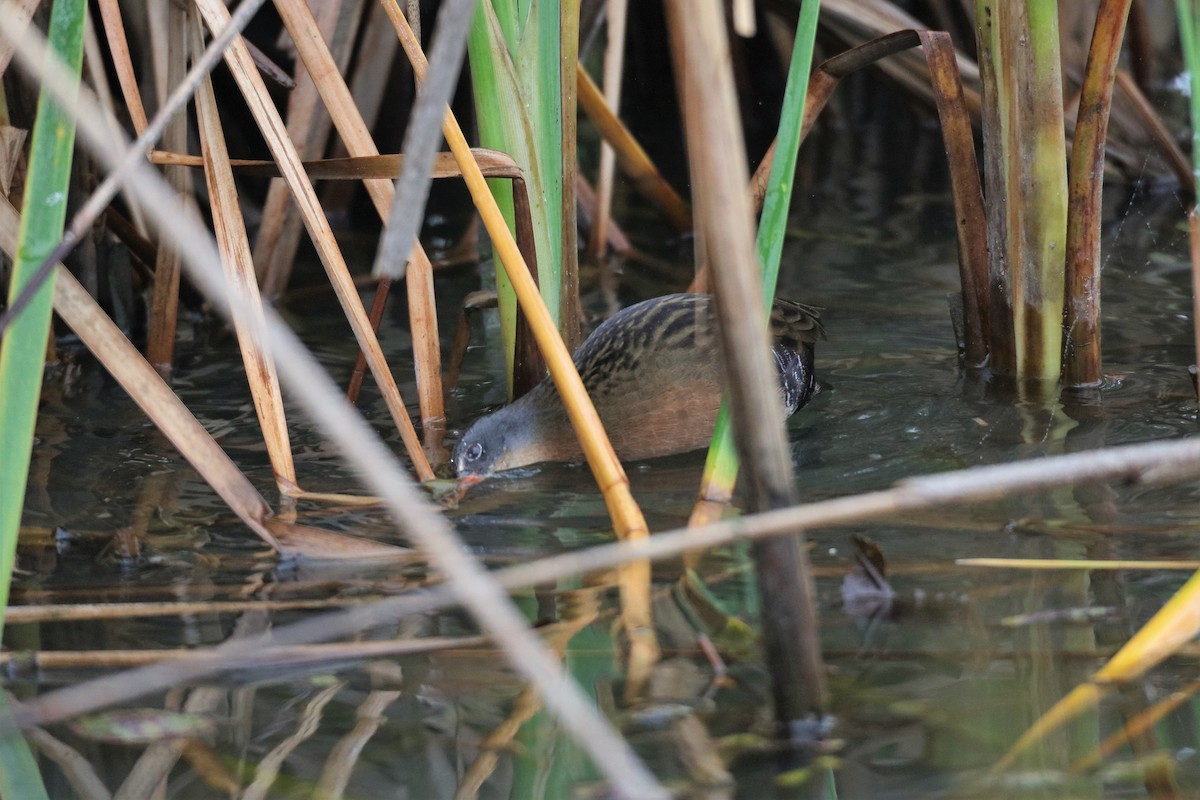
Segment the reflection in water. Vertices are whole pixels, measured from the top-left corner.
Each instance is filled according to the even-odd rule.
[[[939,141],[923,133],[876,125],[806,144],[779,294],[823,308],[829,336],[816,355],[823,391],[789,423],[801,498],[815,500],[885,487],[904,476],[1190,434],[1197,420],[1189,379],[1190,300],[1178,201],[1173,197],[1111,195],[1104,254],[1105,387],[1045,403],[1013,402],[998,386],[959,370],[946,297],[957,291],[954,234]],[[977,778],[1032,720],[1087,675],[1181,584],[1183,576],[1134,573],[1037,573],[956,568],[958,556],[1169,558],[1193,555],[1200,487],[1148,488],[1096,485],[841,529],[810,530],[841,740],[836,782],[841,797],[925,797]],[[393,593],[427,577],[411,566],[322,573],[302,564],[279,570],[106,375],[82,355],[71,384],[50,383],[39,424],[17,595],[19,602],[354,597]],[[290,750],[277,784],[306,797],[314,786],[345,787],[348,796],[451,797],[477,762],[480,797],[559,797],[595,778],[552,721],[536,711],[497,653],[475,649],[356,664],[337,671],[341,686],[304,674],[232,692],[219,712],[230,722],[213,746],[219,767],[177,766],[169,785],[171,797],[209,797],[224,773],[247,786],[265,757],[309,723],[315,727]],[[779,760],[766,749],[768,693],[752,630],[699,625],[670,591],[680,568],[662,564],[659,618],[669,650],[658,681],[657,723],[633,738],[646,757],[690,785],[718,782],[705,737],[731,761],[741,796],[770,796]],[[607,515],[585,468],[550,464],[487,482],[448,513],[469,546],[495,566],[608,540]],[[200,328],[182,348],[173,386],[259,487],[274,486],[232,341],[223,330]],[[213,645],[230,637],[234,615],[199,614],[188,617],[10,626],[8,644],[15,648],[77,650]],[[1091,779],[1076,783],[1061,770],[1121,724],[1123,711],[1178,686],[1187,677],[1169,664],[1093,716],[1082,718],[1031,756],[998,794],[1015,797],[1017,783],[1100,793]],[[566,647],[568,666],[619,720],[612,591],[596,591],[590,620]],[[673,528],[687,519],[703,457],[692,454],[628,466],[651,529]],[[851,534],[869,536],[886,556],[893,596],[888,613],[860,617],[842,611],[841,581],[853,568]],[[355,354],[331,298],[309,297],[290,319],[340,381],[348,376]],[[448,406],[450,428],[460,429],[502,395],[499,361],[492,350],[472,349]],[[724,611],[753,621],[757,602],[743,547],[707,553],[699,566]],[[300,483],[321,491],[357,492],[355,480],[304,418],[291,409]],[[1109,761],[1124,762],[1164,748],[1180,756],[1178,782],[1197,786],[1186,753],[1198,744],[1186,705]],[[394,533],[381,511],[299,504],[300,521],[391,541]],[[381,337],[407,398],[416,401],[403,303],[394,303]],[[1116,607],[1119,618],[1004,628],[999,619],[1049,608]],[[452,636],[474,632],[461,611],[399,622],[399,629],[370,635]],[[523,599],[531,618],[561,626],[577,586],[545,587]],[[681,263],[675,286],[630,264],[622,278],[623,303],[684,286],[689,267]],[[126,776],[136,753],[73,739],[113,787]],[[478,280],[467,270],[438,276],[440,313],[449,320]],[[679,260],[659,229],[630,224],[639,246],[662,259]],[[368,386],[360,406],[400,452],[378,394]],[[79,678],[79,671],[21,674],[19,693]],[[697,643],[698,626],[725,657],[729,674],[712,688],[714,668]],[[352,771],[336,774],[332,759],[357,749]],[[136,539],[137,549],[113,547],[121,531]],[[496,739],[506,721],[532,720]],[[274,626],[299,617],[296,611],[273,614]]]

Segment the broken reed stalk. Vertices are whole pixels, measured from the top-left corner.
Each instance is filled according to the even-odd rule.
[[[988,331],[991,325],[988,280],[988,258],[986,220],[972,125],[966,103],[954,45],[947,33],[933,31],[917,31],[926,58],[948,158],[955,217],[963,314],[963,356],[969,366],[977,367],[985,364],[989,357]]]
[[[360,297],[312,186],[303,170],[296,148],[287,135],[285,126],[250,56],[243,39],[238,37],[225,52],[225,59],[292,191],[327,274],[361,349],[368,354],[368,364],[420,480],[431,480],[434,476],[378,341],[372,330]],[[219,0],[196,0],[196,4],[210,29],[216,33],[229,24],[229,12]]]
[[[603,70],[604,84],[603,96],[606,106],[615,116],[619,116],[628,8],[628,0],[609,0],[607,5],[606,28],[606,45]],[[593,216],[588,251],[591,258],[599,260],[603,255],[608,234],[608,224],[610,219],[614,181],[615,155],[612,145],[602,139],[595,188],[595,212]]]
[[[1175,0],[1182,48],[1189,79],[1189,104],[1193,158],[1191,163],[1192,173],[1193,202],[1188,214],[1189,244],[1192,278],[1193,337],[1197,372],[1193,376],[1197,393],[1200,398],[1200,319],[1200,222],[1195,194],[1200,184],[1200,4],[1194,0]]]
[[[580,296],[579,271],[578,210],[576,187],[578,169],[577,146],[577,118],[578,114],[577,79],[579,48],[580,0],[562,0],[559,7],[559,52],[558,75],[560,118],[560,138],[562,185],[560,194],[561,240],[560,251],[562,259],[559,284],[560,330],[569,351],[574,352],[583,339],[584,317]]]
[[[1095,386],[1101,381],[1100,305],[1101,301],[1100,263],[1101,205],[1105,163],[1105,145],[1115,74],[1126,24],[1132,0],[1102,0],[1098,9],[1082,85],[1070,162],[1066,238],[1063,378],[1066,384],[1074,386]]]
[[[592,472],[600,488],[619,539],[640,540],[650,536],[643,514],[632,496],[628,479],[605,433],[602,424],[517,245],[452,112],[446,108],[443,131],[486,228],[536,338]],[[623,615],[631,646],[629,676],[630,691],[638,691],[659,656],[650,603],[650,564],[638,562],[623,570],[620,578]],[[419,43],[391,0],[380,0],[389,6],[389,15],[418,77],[423,77],[427,64]]]
[[[661,208],[672,226],[679,232],[691,231],[693,224],[692,213],[686,202],[662,176],[645,151],[605,101],[603,95],[583,66],[579,65],[577,70],[579,107],[593,123],[604,140],[613,148],[618,164],[639,193]]]
[[[103,107],[108,124],[116,130],[120,125],[117,116],[117,107],[110,88],[108,78],[104,68],[105,62],[92,18],[89,16],[85,29],[84,49],[85,67],[87,69],[88,81]],[[129,213],[138,232],[145,232],[146,226],[141,211],[129,197],[124,197]]]
[[[486,633],[503,649],[515,667],[537,686],[545,702],[613,784],[617,794],[662,799],[668,795],[603,718],[529,628],[526,620],[470,553],[445,520],[427,507],[394,455],[363,420],[348,409],[342,395],[310,353],[271,309],[267,308],[265,340],[271,344],[283,380],[368,486],[377,490],[399,530],[425,549]],[[223,314],[245,302],[238,295],[226,295],[220,264],[209,234],[194,216],[183,212],[160,177],[145,163],[136,169],[130,186],[160,232],[170,236],[192,270],[191,277]],[[60,99],[68,96],[70,83],[57,63],[45,60],[46,46],[40,34],[25,35],[0,14],[0,33],[14,45],[23,67],[34,74]],[[80,93],[76,117],[85,143],[105,166],[116,167],[126,155],[98,119],[94,101],[85,93]],[[80,684],[48,701],[84,702],[94,685]],[[235,643],[246,653],[262,650],[259,640]],[[185,669],[171,669],[177,680]]]
[[[739,455],[751,493],[751,507],[758,512],[793,505],[795,491],[776,371],[770,356],[753,233],[753,221],[747,189],[748,177],[723,9],[719,0],[668,0],[668,24],[680,35],[672,38],[673,46],[682,46],[683,71],[677,77],[683,102],[699,235],[709,259],[723,363]],[[755,544],[753,551],[762,603],[762,619],[767,664],[772,680],[776,719],[782,736],[812,738],[819,734],[801,726],[825,715],[827,703],[813,583],[800,532],[789,536]]]
[[[1061,370],[1067,192],[1061,70],[1056,6],[1033,0],[976,0],[975,6],[984,94],[984,167],[989,213],[990,284],[992,288],[991,366],[999,372],[1030,380],[1044,388],[1057,383]]]
[[[259,422],[278,487],[283,497],[294,495],[298,488],[282,394],[274,364],[262,341],[254,334],[263,328],[262,305],[249,242],[211,80],[207,77],[198,88],[195,98],[196,116],[215,234],[222,262],[232,289],[244,297],[256,318],[249,322],[236,314],[234,320],[238,343]],[[204,50],[202,24],[198,19],[190,27],[193,52],[199,55]]]
[[[419,404],[427,456],[433,465],[445,463],[449,456],[442,442],[445,431],[444,395],[441,382],[441,353],[434,293],[432,264],[419,241],[415,241],[411,251],[406,280]],[[297,48],[298,53],[331,115],[333,123],[352,157],[378,157],[379,152],[332,54],[321,37],[317,21],[306,3],[295,0],[276,0],[275,5]],[[396,198],[396,185],[390,180],[365,179],[363,183],[382,221],[386,224],[392,216]],[[382,312],[381,299],[386,300],[387,290],[379,286],[376,301],[380,315],[372,314],[370,321],[373,332],[377,331]],[[358,360],[366,361],[366,352],[360,349]]]
[[[180,254],[160,240],[158,246],[147,333],[146,355],[151,364],[165,374],[172,369],[176,335],[181,265]],[[168,87],[179,86],[187,71],[188,42],[190,38],[187,7],[181,3],[173,2],[168,4],[168,38],[176,44],[169,49],[166,77]],[[188,137],[188,114],[182,113],[173,116],[167,123],[162,142],[168,149],[182,151],[187,149]],[[170,167],[164,169],[164,174],[181,199],[190,198],[192,189],[186,170]]]

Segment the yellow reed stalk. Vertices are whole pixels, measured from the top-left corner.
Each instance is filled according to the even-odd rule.
[[[632,496],[627,477],[609,441],[599,417],[515,241],[452,112],[447,108],[442,131],[456,160],[495,249],[529,323],[603,497],[618,538],[634,541],[650,535],[643,514]],[[621,570],[621,597],[626,630],[631,642],[628,691],[638,693],[651,667],[658,659],[658,649],[650,605],[650,563],[636,562]],[[392,0],[381,0],[420,81],[424,76],[428,63],[409,25]]]

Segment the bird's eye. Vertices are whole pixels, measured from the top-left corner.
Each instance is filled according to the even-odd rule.
[[[467,461],[476,461],[483,455],[483,447],[481,443],[475,442],[468,447],[465,453],[465,457]]]

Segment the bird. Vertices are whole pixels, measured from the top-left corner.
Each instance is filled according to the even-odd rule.
[[[712,297],[704,293],[678,293],[658,297],[623,308],[595,329],[573,354],[573,360],[620,460],[635,461],[704,448],[710,441],[721,400],[722,382]],[[585,459],[553,381],[548,376],[518,400],[475,421],[461,436],[451,458],[460,479],[479,480],[495,473],[542,462],[577,462]],[[806,404],[814,392],[814,344],[825,335],[819,311],[813,307],[777,298],[770,313],[771,349],[779,374],[779,387],[788,416]]]

